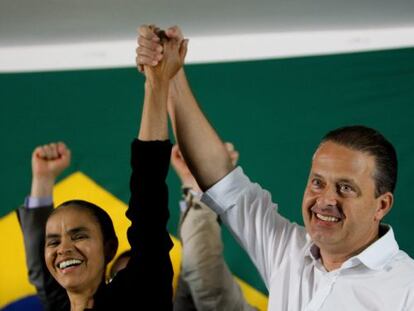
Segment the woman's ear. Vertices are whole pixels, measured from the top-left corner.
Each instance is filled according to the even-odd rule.
[[[118,240],[113,239],[108,241],[107,241],[104,246],[105,264],[108,264],[114,257],[117,251],[118,245]]]

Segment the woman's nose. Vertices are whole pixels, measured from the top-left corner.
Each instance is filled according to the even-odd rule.
[[[62,255],[64,254],[69,253],[73,251],[73,245],[71,239],[67,238],[63,238],[61,241],[61,242],[58,249],[58,254]]]

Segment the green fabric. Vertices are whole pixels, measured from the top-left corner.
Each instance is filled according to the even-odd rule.
[[[312,155],[321,137],[329,130],[343,125],[362,124],[376,128],[393,142],[399,155],[400,167],[394,208],[386,219],[394,228],[400,247],[414,257],[414,244],[412,240],[411,220],[414,215],[411,197],[412,178],[414,169],[411,153],[414,149],[414,49],[396,50],[316,57],[187,66],[187,72],[194,91],[202,107],[224,140],[232,141],[240,152],[240,163],[250,177],[272,192],[274,201],[279,203],[281,214],[301,224],[301,201]],[[2,200],[0,215],[4,215],[20,204],[30,188],[30,159],[32,150],[36,145],[58,140],[64,140],[73,151],[73,163],[68,173],[79,170],[85,173],[124,202],[128,202],[129,152],[130,142],[137,132],[143,95],[143,77],[133,68],[123,69],[14,74],[0,74],[0,101],[1,151],[0,155]],[[225,253],[233,272],[260,290],[264,290],[264,286],[247,256],[224,230]],[[169,173],[171,218],[170,227],[172,233],[176,232],[180,191],[179,183],[174,173]]]

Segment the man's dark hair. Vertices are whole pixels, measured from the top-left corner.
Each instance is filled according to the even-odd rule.
[[[108,263],[112,260],[116,253],[118,246],[118,239],[116,235],[112,220],[105,210],[98,206],[90,202],[82,200],[69,200],[59,205],[51,214],[49,218],[55,213],[61,209],[67,207],[73,207],[78,208],[82,210],[87,210],[97,221],[100,227],[103,236],[103,240],[105,248],[105,262]]]
[[[321,143],[329,141],[339,144],[354,150],[364,152],[370,155],[374,156],[376,165],[374,174],[375,186],[376,186],[375,193],[376,197],[387,192],[393,193],[396,185],[398,164],[396,151],[392,144],[380,133],[377,130],[363,126],[358,125],[356,126],[348,126],[339,128],[329,132],[323,138]]]

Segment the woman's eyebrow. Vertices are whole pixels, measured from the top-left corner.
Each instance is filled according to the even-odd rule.
[[[88,232],[90,231],[89,228],[85,227],[86,226],[82,226],[80,227],[76,227],[71,229],[66,232],[69,234],[74,234],[82,232]],[[60,238],[61,236],[60,234],[54,233],[50,233],[46,235],[46,239]]]
[[[46,235],[46,239],[49,239],[58,238],[62,235],[54,233],[50,233]]]
[[[69,234],[75,234],[81,232],[88,232],[90,231],[89,228],[88,228],[84,226],[79,226],[81,227],[76,227],[69,230],[68,231]]]

